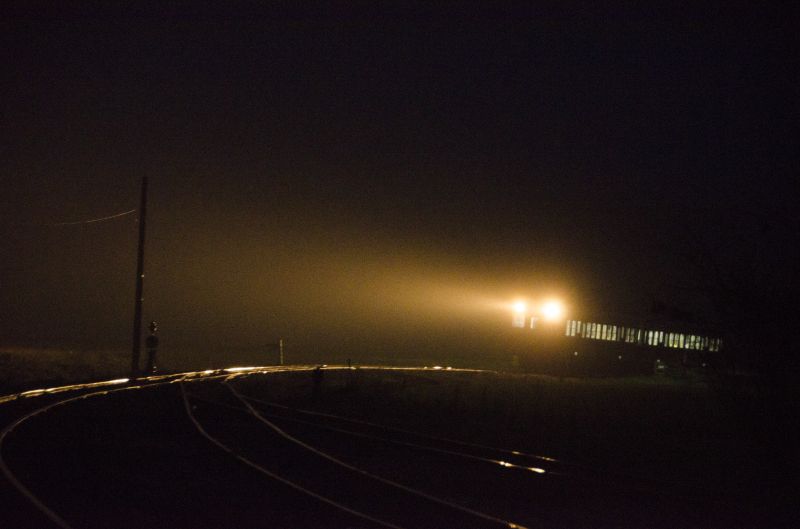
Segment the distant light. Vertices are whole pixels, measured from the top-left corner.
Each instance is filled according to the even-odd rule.
[[[443,368],[440,366],[434,366],[433,369],[437,370],[441,370]]]
[[[560,304],[556,302],[550,302],[545,304],[542,310],[544,317],[549,320],[553,320],[557,319],[561,316],[562,312],[562,308]]]
[[[210,374],[214,372],[214,370],[207,370],[202,373],[206,374]]]
[[[523,301],[519,301],[514,304],[514,311],[518,313],[524,313],[526,310],[526,305]]]
[[[545,473],[545,470],[540,468],[536,468],[530,467],[529,470],[539,473]]]
[[[230,368],[226,369],[226,371],[231,372],[235,372],[251,370],[258,369],[255,367],[237,367],[235,368]]]

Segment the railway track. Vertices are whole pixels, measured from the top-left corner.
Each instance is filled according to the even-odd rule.
[[[249,376],[277,377],[279,369],[256,368],[199,372],[144,380],[138,385],[112,384],[45,392],[15,399],[25,404],[0,434],[0,462],[5,478],[0,494],[8,498],[0,512],[15,527],[89,528],[94,527],[536,527],[593,525],[616,522],[627,526],[656,525],[669,507],[664,497],[677,497],[670,487],[631,476],[609,474],[545,457],[473,444],[354,419],[346,414],[323,413],[281,405],[247,393]],[[40,408],[33,405],[34,397],[47,399]],[[603,501],[591,501],[599,493]]]

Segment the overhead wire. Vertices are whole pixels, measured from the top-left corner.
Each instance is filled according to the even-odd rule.
[[[112,219],[126,215],[138,211],[138,208],[125,212],[105,217],[95,219],[80,221],[67,222],[55,223],[51,226],[59,226],[74,225],[85,224],[103,221]]]

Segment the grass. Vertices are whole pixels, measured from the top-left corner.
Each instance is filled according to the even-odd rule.
[[[127,374],[130,369],[130,358],[127,352],[108,350],[98,350],[94,351],[22,348],[0,348],[0,396],[36,389],[118,378]]]

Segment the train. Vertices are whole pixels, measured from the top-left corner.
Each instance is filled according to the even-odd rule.
[[[705,367],[717,358],[723,346],[722,339],[702,333],[680,332],[666,324],[667,330],[658,330],[641,326],[629,326],[561,318],[550,320],[534,317],[529,320],[515,314],[512,326],[517,334],[515,341],[515,356],[520,367],[528,371],[571,376],[619,376],[686,373],[688,369]]]

